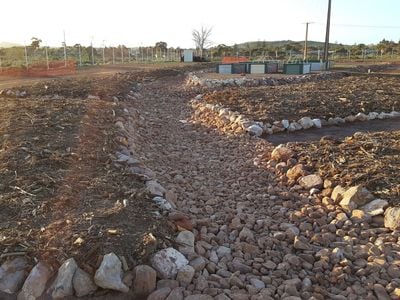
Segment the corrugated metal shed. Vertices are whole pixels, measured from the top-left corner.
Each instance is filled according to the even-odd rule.
[[[278,63],[270,62],[268,62],[267,65],[266,72],[269,73],[277,73],[278,71]]]
[[[217,65],[217,73],[224,74],[232,74],[232,64],[221,64]]]
[[[253,74],[265,74],[266,72],[266,64],[262,64],[252,63],[250,69],[250,73]]]
[[[284,73],[287,74],[307,74],[311,72],[311,65],[306,63],[295,63],[291,64],[284,64]]]
[[[232,73],[235,74],[241,74],[246,73],[246,65],[244,64],[232,64]]]
[[[184,62],[193,62],[193,50],[184,50]]]

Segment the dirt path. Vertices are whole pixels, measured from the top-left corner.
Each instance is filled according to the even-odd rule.
[[[324,127],[320,129],[313,128],[308,130],[289,133],[280,133],[272,135],[267,136],[266,140],[275,145],[283,144],[290,142],[303,142],[318,141],[321,137],[329,135],[340,139],[345,137],[350,136],[356,132],[368,132],[387,131],[400,130],[400,118],[393,119],[379,120],[374,120],[370,122],[360,122],[352,123],[341,126],[334,126]]]

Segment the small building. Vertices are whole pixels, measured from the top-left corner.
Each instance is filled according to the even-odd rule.
[[[187,50],[184,50],[183,57],[183,61],[186,62],[193,62],[193,58],[194,54],[193,56],[194,51],[189,49],[185,49]]]

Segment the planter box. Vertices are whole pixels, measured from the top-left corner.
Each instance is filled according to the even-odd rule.
[[[278,63],[272,62],[268,62],[270,63],[267,63],[266,69],[266,73],[278,73]]]
[[[232,74],[241,74],[246,73],[246,64],[232,64]]]
[[[295,64],[284,64],[284,73],[287,74],[292,74],[296,75],[301,74],[307,74],[311,72],[311,65],[306,63],[297,63]]]
[[[266,64],[254,63],[252,63],[250,69],[250,73],[253,74],[265,74],[266,72]]]
[[[217,73],[224,74],[232,74],[232,64],[221,64],[217,65]]]

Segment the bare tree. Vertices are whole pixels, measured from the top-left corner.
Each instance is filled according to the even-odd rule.
[[[196,47],[200,52],[200,56],[203,57],[203,53],[204,49],[210,46],[211,46],[211,42],[209,38],[210,38],[212,30],[212,27],[206,27],[202,26],[200,30],[194,29],[193,28],[192,34],[194,43],[195,41]]]

